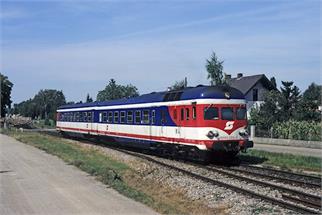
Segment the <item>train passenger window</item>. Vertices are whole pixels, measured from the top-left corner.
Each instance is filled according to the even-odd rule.
[[[204,108],[204,120],[215,120],[219,119],[219,115],[218,108],[214,107],[208,107]]]
[[[120,123],[125,123],[125,111],[121,111],[120,114]]]
[[[190,108],[186,108],[186,120],[189,120],[190,116],[189,115],[190,113],[188,112],[190,112],[189,109]]]
[[[84,112],[83,115],[84,115],[83,120],[84,118],[84,122],[87,122],[87,112]]]
[[[119,112],[118,111],[114,111],[114,123],[118,123],[119,119]]]
[[[103,116],[102,120],[103,122],[107,122],[107,112],[103,112]]]
[[[83,117],[84,119],[83,112],[79,112],[80,117],[79,121],[82,122],[83,122]]]
[[[184,119],[184,108],[181,108],[181,121],[185,120]]]
[[[151,123],[151,124],[155,124],[155,110],[152,110]]]
[[[175,109],[173,113],[175,121],[177,118],[177,110]]]
[[[242,107],[240,107],[236,109],[236,116],[237,120],[245,120],[246,118],[246,108]]]
[[[192,117],[195,121],[196,118],[196,114],[197,116],[196,111],[196,106],[193,106],[192,109]]]
[[[222,108],[221,110],[222,120],[232,120],[234,119],[233,114],[233,108],[229,107],[225,107],[227,108]]]
[[[80,113],[78,111],[76,114],[76,121],[79,122],[80,117]]]
[[[127,111],[127,123],[131,123],[132,125],[133,119],[133,111]]]
[[[87,121],[90,122],[92,121],[92,114],[93,113],[89,112],[87,114]]]
[[[103,113],[101,111],[99,114],[99,122],[102,122],[103,118]]]
[[[111,123],[112,123],[113,119],[113,113],[114,112],[110,111],[108,113],[108,122]]]
[[[166,115],[165,110],[161,110],[161,123],[164,124],[166,123]]]
[[[139,111],[135,111],[135,122],[136,124],[140,124],[141,122],[141,111],[137,110]]]
[[[151,111],[147,110],[143,110],[143,123],[145,124],[149,124],[149,112]]]

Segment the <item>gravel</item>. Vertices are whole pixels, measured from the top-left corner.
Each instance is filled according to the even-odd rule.
[[[152,179],[162,184],[176,189],[180,188],[185,192],[188,199],[204,201],[209,207],[217,208],[222,207],[226,208],[225,212],[229,214],[295,214],[295,212],[267,202],[241,194],[237,193],[234,191],[199,180],[178,172],[156,164],[152,162],[130,155],[126,154],[110,148],[83,142],[74,141],[74,144],[81,145],[81,146],[98,150],[117,160],[125,163],[138,172],[143,178]],[[275,190],[263,187],[236,179],[231,178],[221,174],[207,171],[203,169],[190,164],[162,158],[152,157],[156,160],[187,170],[222,181],[223,182],[244,188],[266,195],[273,197],[281,197],[281,193]],[[322,190],[309,190],[313,193],[320,193]],[[308,190],[303,188],[297,188],[300,190]]]

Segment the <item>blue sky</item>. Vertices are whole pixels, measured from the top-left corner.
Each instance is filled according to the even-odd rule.
[[[275,76],[278,82],[282,80],[292,80],[303,91],[312,82],[321,83],[321,1],[312,0],[292,1],[273,0],[269,1],[119,1],[54,1],[1,1],[1,54],[0,71],[9,77],[14,84],[12,98],[15,103],[31,98],[41,89],[62,89],[68,101],[85,100],[87,92],[96,99],[97,92],[103,89],[111,77],[119,83],[136,85],[141,93],[164,90],[176,81],[188,77],[188,85],[207,84],[205,62],[213,50],[224,62],[224,72],[235,76],[239,72],[249,75],[265,73],[268,78]]]

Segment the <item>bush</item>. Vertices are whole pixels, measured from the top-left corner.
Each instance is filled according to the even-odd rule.
[[[303,121],[297,121],[289,120],[291,121],[281,122],[275,122],[272,127],[272,136],[275,138],[291,139],[302,140],[322,141],[321,135],[322,135],[321,129],[322,129],[322,123]]]

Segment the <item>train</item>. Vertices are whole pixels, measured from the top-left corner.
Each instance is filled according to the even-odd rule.
[[[195,87],[188,87],[178,90],[170,90],[162,92],[154,92],[136,97],[99,102],[62,105],[57,110],[56,130],[65,135],[86,138],[93,138],[105,141],[112,141],[118,144],[144,150],[150,150],[160,155],[205,162],[214,159],[232,159],[241,151],[253,147],[253,143],[249,138],[247,131],[247,118],[246,101],[243,93],[236,89],[228,86],[207,86],[199,85]]]

